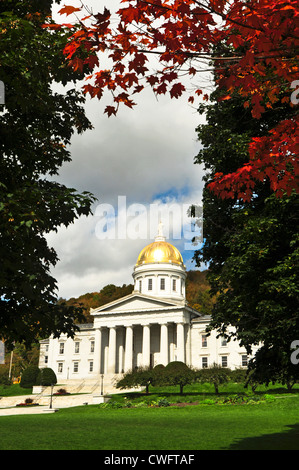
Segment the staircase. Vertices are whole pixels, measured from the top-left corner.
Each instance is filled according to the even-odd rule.
[[[69,393],[73,394],[77,393],[92,394],[100,395],[103,388],[103,395],[114,393],[120,393],[121,391],[115,387],[116,382],[120,377],[120,375],[114,374],[105,374],[103,377],[103,385],[101,377],[97,377],[93,379],[73,379],[65,380],[64,382],[57,385],[53,388],[53,393],[62,388],[66,390]],[[46,387],[50,390],[52,387]]]

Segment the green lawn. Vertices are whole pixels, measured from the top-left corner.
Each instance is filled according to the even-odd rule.
[[[0,397],[4,397],[17,396],[27,395],[32,393],[32,388],[26,389],[28,388],[21,388],[19,384],[15,384],[8,386],[4,385],[0,385]]]
[[[203,404],[180,407],[171,406],[167,407],[114,408],[110,406],[104,408],[97,405],[92,405],[61,410],[54,414],[0,417],[0,450],[7,450],[135,450],[173,450],[272,449],[299,450],[299,393],[288,394],[279,389],[270,392],[276,400],[245,404]],[[207,396],[216,398],[209,389],[199,392],[191,389],[181,398],[183,402],[198,398],[201,403],[205,401]],[[173,390],[160,390],[159,397],[164,396],[170,401],[175,395]],[[119,402],[125,399],[123,395],[116,398]],[[221,394],[222,400],[230,390]],[[127,400],[137,400],[128,395]],[[142,395],[137,401],[145,400]]]

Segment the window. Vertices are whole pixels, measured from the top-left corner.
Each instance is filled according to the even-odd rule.
[[[161,278],[160,281],[160,288],[161,290],[165,290],[165,278]]]
[[[228,363],[228,359],[227,356],[222,356],[221,359],[221,363],[222,367],[227,367]]]
[[[139,292],[141,292],[142,288],[142,282],[143,281],[139,280]]]
[[[48,356],[45,356],[44,361],[45,364],[49,363],[48,362]]]
[[[75,353],[78,354],[80,349],[80,342],[75,342]]]
[[[90,343],[90,352],[93,353],[94,353],[94,349],[95,343],[96,342],[92,341]]]
[[[241,363],[243,367],[246,367],[248,364],[248,356],[246,355],[242,355],[241,359]]]
[[[176,279],[173,279],[172,282],[172,287],[173,291],[176,291]]]
[[[207,342],[208,343],[207,339],[207,335],[202,335],[202,347],[206,347],[208,346]]]
[[[78,372],[79,366],[79,362],[74,362],[73,368],[73,372],[76,373]]]
[[[93,372],[93,361],[90,361],[89,364],[89,372]]]
[[[148,279],[148,290],[152,290],[152,279],[150,279],[152,278]]]
[[[227,346],[227,339],[225,337],[221,337],[221,345],[222,347]]]
[[[208,366],[208,357],[202,357],[202,368],[207,368]]]
[[[58,373],[62,373],[63,371],[63,363],[61,362],[59,363],[58,364]]]
[[[59,354],[64,354],[64,343],[59,343]]]

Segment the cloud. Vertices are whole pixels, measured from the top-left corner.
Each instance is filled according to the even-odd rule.
[[[120,196],[117,205],[99,204],[96,208],[92,216],[80,218],[67,228],[63,227],[47,236],[49,245],[55,248],[60,259],[52,273],[58,283],[58,295],[65,298],[76,297],[87,292],[98,291],[109,283],[119,285],[132,283],[132,272],[139,253],[145,246],[153,241],[157,233],[158,223],[162,219],[164,227],[164,233],[168,240],[176,246],[182,253],[187,269],[195,269],[191,262],[195,247],[192,246],[191,240],[196,233],[193,234],[190,219],[187,215],[187,210],[191,203],[200,200],[201,192],[179,198],[171,196],[160,199],[155,198],[150,203],[142,204],[130,204],[124,196]]]
[[[93,206],[94,215],[81,218],[67,228],[62,228],[48,235],[49,244],[55,248],[60,260],[51,273],[57,280],[60,296],[67,298],[98,290],[110,283],[119,285],[132,282],[132,270],[139,253],[144,246],[152,241],[157,225],[154,221],[143,239],[121,238],[100,239],[95,232],[100,219],[95,213],[99,205],[110,204],[118,216],[118,202],[120,196],[125,197],[127,206],[134,204],[142,204],[148,213],[150,204],[177,204],[181,207],[190,203],[199,204],[201,199],[203,169],[198,165],[194,165],[193,160],[200,149],[195,130],[202,119],[194,109],[188,105],[186,97],[179,100],[172,100],[168,97],[162,97],[157,101],[152,91],[148,89],[138,97],[138,105],[133,109],[121,109],[116,117],[107,118],[103,113],[106,103],[93,99],[87,99],[85,107],[87,115],[95,129],[73,137],[70,148],[72,160],[63,166],[56,180],[79,191],[90,191],[99,199]],[[185,250],[185,240],[171,240],[182,252],[184,259],[190,259],[192,250]],[[187,222],[181,214],[177,221],[173,221],[174,226]],[[96,11],[98,1],[90,1]],[[119,5],[119,1],[114,0],[111,5]],[[71,1],[75,6],[79,2]],[[192,265],[188,262],[189,270]]]
[[[134,110],[124,109],[115,117],[109,119],[103,115],[103,106],[96,100],[88,100],[86,106],[87,114],[94,126],[93,130],[87,132],[83,135],[73,137],[71,146],[72,162],[65,164],[60,172],[60,178],[67,184],[71,184],[77,189],[91,191],[102,202],[115,202],[118,195],[124,194],[133,202],[143,202],[150,201],[154,195],[172,189],[178,192],[194,187],[202,187],[201,177],[202,172],[199,166],[193,164],[193,158],[198,153],[199,145],[196,141],[195,127],[199,124],[199,116],[185,103],[174,102],[165,98],[157,103],[154,97],[148,95],[142,97],[138,106]]]

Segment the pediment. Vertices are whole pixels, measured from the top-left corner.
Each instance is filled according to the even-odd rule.
[[[134,293],[127,296],[112,302],[99,307],[95,309],[90,310],[91,315],[112,314],[122,313],[129,312],[133,312],[152,311],[175,308],[184,306],[184,304],[170,300],[159,299],[148,296],[138,293]]]

